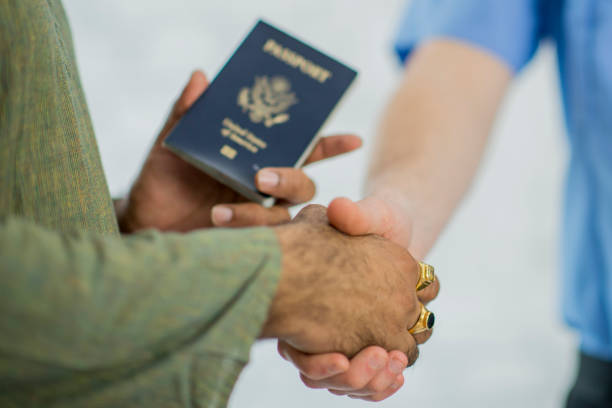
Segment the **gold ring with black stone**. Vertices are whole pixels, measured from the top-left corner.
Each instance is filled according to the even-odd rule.
[[[435,276],[434,267],[425,263],[419,262],[419,277],[416,288],[417,291],[423,290],[434,282],[436,278]]]
[[[432,329],[435,323],[435,317],[434,313],[430,312],[422,303],[421,305],[421,309],[419,317],[417,321],[408,331],[412,334],[416,334],[424,332]]]

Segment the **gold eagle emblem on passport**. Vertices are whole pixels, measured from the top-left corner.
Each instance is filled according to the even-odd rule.
[[[277,76],[270,78],[266,76],[255,77],[255,83],[251,88],[245,87],[240,90],[237,101],[244,113],[249,112],[249,116],[252,122],[257,123],[262,123],[269,128],[273,126],[287,122],[291,118],[287,112],[290,107],[296,104],[298,100],[295,93],[291,92],[291,84],[287,79],[281,76]]]

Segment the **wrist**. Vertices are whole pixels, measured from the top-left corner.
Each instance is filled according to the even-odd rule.
[[[287,316],[289,315],[287,301],[291,296],[290,282],[294,273],[296,260],[293,254],[292,248],[294,247],[298,238],[296,236],[299,232],[294,224],[286,224],[273,228],[276,234],[279,243],[282,256],[282,267],[277,287],[276,292],[268,310],[268,316],[260,335],[261,338],[287,338],[289,335],[288,321]]]
[[[292,222],[274,227],[282,254],[282,267],[275,295],[268,310],[268,317],[260,336],[264,338],[278,338],[292,343],[296,339],[303,339],[305,332],[320,333],[320,311],[328,307],[320,303],[321,290],[330,288],[329,279],[336,279],[334,260],[339,251],[338,246],[343,235],[331,227],[328,222],[325,208],[321,206],[311,205],[301,211]]]

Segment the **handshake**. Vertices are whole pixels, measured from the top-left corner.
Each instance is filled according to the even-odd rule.
[[[425,290],[434,280],[432,268],[416,262],[404,248],[377,235],[348,236],[329,225],[325,207],[312,205],[303,209],[293,221],[275,228],[283,253],[282,273],[276,295],[269,310],[268,320],[262,331],[262,337],[279,338],[296,349],[311,353],[337,351],[351,357],[369,345],[378,345],[387,350],[400,350],[408,355],[409,364],[415,361],[417,354],[416,344],[424,341],[430,336],[434,316],[421,305],[433,299],[437,291],[436,286]]]
[[[302,381],[311,388],[328,388],[335,394],[344,394],[375,401],[384,399],[393,394],[403,382],[402,372],[405,367],[414,363],[419,355],[417,345],[427,341],[432,334],[433,315],[423,306],[436,297],[440,286],[433,274],[433,268],[418,262],[402,247],[378,235],[350,236],[331,226],[327,214],[334,217],[339,207],[346,207],[338,214],[342,217],[361,211],[360,206],[385,206],[373,198],[358,204],[344,198],[333,201],[329,209],[313,205],[306,207],[291,222],[275,228],[283,253],[282,275],[261,336],[265,338],[278,338],[280,355],[296,364],[302,373]],[[341,219],[331,218],[335,225],[342,224]],[[345,356],[353,357],[350,363]]]
[[[162,142],[177,122],[208,85],[205,75],[196,70],[185,88],[154,145],[127,199],[116,205],[119,224],[124,234],[151,227],[164,231],[189,231],[195,229],[217,227],[244,227],[266,225],[274,228],[282,253],[282,269],[276,294],[269,308],[267,319],[259,338],[278,338],[280,354],[300,368],[303,383],[312,388],[326,388],[335,394],[377,401],[392,395],[403,383],[402,370],[418,358],[417,345],[429,340],[434,316],[423,307],[437,296],[439,284],[433,275],[433,269],[416,261],[407,251],[411,230],[406,211],[393,201],[370,197],[358,203],[343,198],[335,199],[328,208],[312,205],[305,208],[291,221],[288,206],[309,201],[314,195],[315,185],[300,169],[288,168],[263,169],[257,173],[256,184],[258,190],[277,198],[277,204],[270,209],[251,203],[162,147]],[[338,135],[321,139],[305,164],[348,152],[360,147],[362,141],[354,135]]]

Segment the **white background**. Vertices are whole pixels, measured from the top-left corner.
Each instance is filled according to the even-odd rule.
[[[430,306],[438,316],[435,337],[421,349],[421,360],[406,372],[406,385],[392,398],[378,405],[386,407],[560,407],[573,375],[575,360],[575,339],[561,323],[557,255],[562,186],[566,152],[553,48],[545,48],[518,78],[502,110],[481,171],[472,190],[428,259],[436,267],[444,286],[440,298]],[[76,41],[77,57],[111,191],[115,197],[126,192],[170,106],[194,68],[201,68],[213,77],[257,18],[263,17],[360,70],[359,81],[325,129],[326,133],[354,131],[366,139],[363,151],[310,167],[309,173],[320,187],[315,202],[325,204],[339,194],[359,199],[370,148],[374,140],[377,119],[398,80],[400,69],[392,53],[392,41],[404,0],[367,1],[363,0],[270,0],[248,1],[226,0],[194,1],[108,0],[101,2],[64,0]],[[277,356],[274,343],[259,343],[253,349],[251,363],[241,376],[231,401],[231,407],[262,407],[363,406],[367,404],[303,387],[294,368]]]

